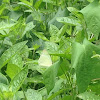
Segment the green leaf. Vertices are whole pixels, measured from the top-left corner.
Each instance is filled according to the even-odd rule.
[[[73,68],[76,68],[78,63],[79,58],[80,60],[80,55],[83,55],[81,54],[85,51],[84,50],[81,44],[79,43],[73,43],[72,48],[72,56],[71,61],[72,63],[71,64]]]
[[[58,17],[64,17],[68,15],[68,10],[66,8],[62,10],[62,8],[60,6],[56,14],[48,23],[49,26],[50,24],[54,25],[59,28],[61,28],[62,24],[63,23],[59,23],[56,19]]]
[[[39,32],[34,32],[34,36],[35,34],[38,38],[48,41],[48,40],[43,34],[45,33]]]
[[[27,100],[42,100],[42,98],[41,94],[37,92],[37,91],[32,89],[28,89],[26,93],[25,93]]]
[[[55,84],[56,78],[58,71],[61,61],[60,60],[58,61],[51,66],[45,71],[43,75],[44,81],[48,94],[49,94],[50,91],[54,88]]]
[[[0,92],[3,91],[1,92],[8,91],[8,85],[1,83],[0,84]]]
[[[60,76],[66,73],[66,71],[70,70],[69,69],[70,64],[69,64],[68,60],[64,59],[63,60],[59,68],[58,72],[58,76]]]
[[[65,25],[59,30],[56,26],[52,25],[50,25],[50,29],[49,30],[51,37],[50,36],[50,41],[55,42],[59,42],[61,38],[61,36],[65,33],[66,29],[66,25]]]
[[[43,0],[38,0],[35,4],[34,6],[36,10],[37,9],[38,9],[41,4]]]
[[[19,5],[21,5],[25,6],[31,10],[34,11],[34,9],[30,4],[29,5],[27,1],[23,0],[24,1],[26,2],[18,2]]]
[[[0,74],[0,83],[7,84],[8,84],[8,80],[1,72]]]
[[[86,100],[100,100],[100,96],[98,96],[91,92],[85,92],[80,94],[77,96],[81,99]]]
[[[100,93],[99,89],[100,91],[100,78],[98,82],[98,79],[94,79],[94,81],[93,79],[90,85],[89,83],[88,90],[92,90],[90,91],[94,92],[99,95]]]
[[[12,79],[22,70],[16,65],[14,64],[10,64],[10,62],[7,66],[7,68],[6,72],[8,76]]]
[[[53,0],[43,0],[43,2],[50,3],[56,5],[56,2]]]
[[[25,0],[19,0],[22,2],[30,6],[31,6],[33,5],[29,2]]]
[[[26,32],[27,32],[33,29],[35,26],[33,23],[34,22],[30,22],[28,23],[27,23],[24,31],[22,35],[24,36]]]
[[[99,47],[94,45],[87,40],[85,39],[83,42],[83,44],[75,43],[73,46],[73,50],[74,50],[72,54],[73,55],[72,58],[72,68],[73,66],[76,70],[76,78],[79,91],[80,92],[84,92],[87,88],[92,79],[99,78],[100,78],[100,60],[97,58],[96,57],[92,58],[93,54],[93,50],[94,51],[98,54],[100,54],[100,49]]]
[[[58,17],[57,20],[59,22],[66,24],[75,26],[80,25],[79,22],[80,21],[75,18],[71,17]]]
[[[14,45],[3,53],[0,59],[0,69],[10,61],[12,57],[14,57],[16,54],[17,53],[24,47],[27,42],[28,41],[23,41],[25,42],[21,42]]]
[[[0,7],[0,15],[1,15],[5,8],[5,4],[2,4]]]
[[[89,2],[93,2],[95,0],[86,0]]]
[[[25,68],[22,69],[13,79],[10,84],[9,89],[10,91],[14,93],[17,92],[23,83],[26,77],[27,77],[28,71],[28,67],[26,65]]]
[[[95,1],[91,3],[80,11],[84,16],[87,26],[87,27],[94,35],[95,33],[97,37],[100,31],[100,12],[99,14],[100,8],[100,2],[99,4],[98,0],[93,0]]]
[[[21,69],[23,66],[23,64],[22,57],[18,54],[17,53],[14,57],[13,56],[9,62],[11,64],[13,64],[17,66]],[[22,50],[23,50],[23,49],[22,48]]]
[[[8,29],[15,25],[15,24],[10,23],[12,24],[8,23],[6,23],[2,21],[0,24],[0,30]]]
[[[38,76],[35,76],[31,78],[27,78],[25,81],[25,82],[32,83],[37,83],[37,84],[39,83],[43,83],[43,77],[40,75],[36,75]]]
[[[12,11],[7,15],[9,15],[9,19],[12,21],[15,20],[13,21],[17,21],[20,16],[22,16],[23,13],[19,11]]]

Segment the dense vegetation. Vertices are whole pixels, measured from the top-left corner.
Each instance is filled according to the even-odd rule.
[[[0,0],[0,100],[100,100],[100,33],[100,4],[99,0]]]

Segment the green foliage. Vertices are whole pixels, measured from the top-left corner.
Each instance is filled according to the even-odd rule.
[[[85,92],[83,93],[78,95],[78,97],[84,100],[88,100],[86,99],[91,100],[99,100],[100,98],[100,97],[94,94],[94,93],[89,92]]]
[[[61,61],[59,61],[55,63],[46,70],[43,75],[45,86],[46,84],[47,91],[49,95],[49,93],[53,88],[54,88],[57,74]]]
[[[100,21],[100,16],[99,12],[100,8],[100,0],[0,0],[0,100],[93,100],[99,100],[100,98],[100,67],[100,26],[99,19]]]
[[[76,48],[78,48],[80,51],[79,55],[80,53],[79,57],[78,55],[77,62],[76,60],[73,65],[76,69],[76,72],[77,84],[80,92],[84,92],[92,79],[98,78],[100,77],[99,72],[100,74],[99,70],[99,66],[100,62],[99,64],[99,59],[95,58],[92,58],[93,52],[94,51],[98,54],[100,54],[100,48],[98,47],[97,47],[89,42],[85,39],[86,40],[84,40],[82,45],[78,43],[76,43],[73,49]],[[75,54],[75,53],[77,54],[78,51],[75,50],[73,53]],[[74,54],[73,59],[74,62],[74,59],[76,59],[74,56],[75,56]]]

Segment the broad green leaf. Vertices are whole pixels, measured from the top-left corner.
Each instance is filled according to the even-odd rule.
[[[42,97],[40,93],[35,90],[31,89],[28,89],[26,93],[25,93],[27,100],[42,100]]]
[[[86,100],[100,100],[100,96],[93,94],[95,93],[89,92],[85,92],[80,94],[77,96],[81,99]]]
[[[60,60],[58,61],[51,66],[45,71],[43,75],[44,81],[48,94],[49,94],[50,91],[54,88],[55,84],[56,78],[58,71],[61,61]]]
[[[25,97],[23,91],[17,91],[13,97],[13,100],[19,100],[24,98]]]
[[[25,0],[19,0],[22,2],[30,6],[31,6],[33,5],[29,2]]]
[[[1,15],[5,8],[5,4],[2,4],[0,7],[0,15]]]
[[[8,29],[15,25],[16,24],[12,24],[11,22],[11,24],[3,22],[1,22],[0,25],[0,30]]]
[[[17,54],[14,56],[13,56],[9,62],[11,64],[13,64],[17,66],[21,69],[23,67],[23,63],[21,55]]]
[[[75,14],[79,12],[79,10],[73,7],[67,7],[67,8],[71,13]]]
[[[94,92],[99,95],[100,93],[99,89],[100,91],[100,80],[99,79],[96,79],[92,80],[91,84],[89,84],[88,89],[88,90],[92,90],[90,91]],[[98,80],[99,80],[99,81],[98,82]]]
[[[34,8],[29,4],[26,3],[28,2],[18,2],[19,5],[21,5],[25,6],[31,10],[34,11]],[[24,0],[24,1],[25,1],[26,0]]]
[[[17,53],[24,47],[27,42],[25,41],[23,42],[21,42],[14,45],[3,53],[0,59],[0,69],[10,61],[12,57],[14,57],[16,54]]]
[[[72,96],[70,95],[66,95],[68,96],[64,96],[61,100],[72,100]]]
[[[8,80],[1,72],[0,74],[0,83],[7,84],[8,84]]]
[[[75,25],[80,25],[79,22],[80,21],[75,18],[71,17],[58,17],[57,20],[59,22],[70,25],[77,26]]]
[[[23,83],[27,76],[28,72],[28,67],[26,65],[13,79],[11,82],[9,87],[9,91],[12,91],[13,93],[17,92]]]
[[[36,10],[37,9],[38,9],[41,4],[43,0],[38,0],[35,4],[34,6]]]
[[[73,51],[72,56],[73,54],[72,59],[72,68],[73,66],[76,70],[76,75],[77,83],[79,91],[80,92],[84,92],[87,88],[92,79],[99,78],[100,78],[100,73],[99,75],[100,71],[100,60],[97,58],[96,57],[92,58],[93,54],[93,50],[94,51],[98,54],[100,54],[100,49],[99,47],[94,45],[88,41],[89,40],[84,39],[83,44],[80,44],[76,42],[73,46]]]
[[[48,41],[48,40],[43,34],[45,33],[39,32],[34,32],[34,36],[35,34],[38,38]]]
[[[51,53],[49,54],[57,52],[59,46],[57,46],[59,45],[53,42],[50,42],[46,41],[44,45],[44,49],[45,49],[49,52],[47,53]]]
[[[84,50],[81,44],[79,43],[73,43],[72,48],[72,56],[71,61],[72,63],[71,64],[73,68],[76,68],[78,63],[79,58],[80,60],[80,55],[83,55],[81,54],[85,51]]]
[[[95,0],[86,0],[89,2],[93,2]]]
[[[22,16],[22,12],[18,11],[12,11],[8,14],[9,16],[11,21],[14,21],[12,20],[17,21],[20,16]]]
[[[95,1],[91,3],[80,11],[84,16],[87,26],[87,27],[94,35],[95,33],[97,37],[100,31],[100,12],[99,14],[100,8],[100,2],[99,4],[98,0],[93,0]]]
[[[37,83],[37,84],[39,83],[43,83],[43,77],[40,75],[36,75],[38,76],[35,76],[31,78],[27,78],[25,81],[25,82],[32,83]]]
[[[33,23],[34,22],[30,22],[28,23],[27,23],[24,31],[22,35],[24,36],[26,33],[27,32],[33,29],[35,26]]]
[[[56,2],[53,0],[43,0],[43,2],[50,3],[56,5]]]
[[[3,0],[4,3],[9,3],[11,1],[9,0]]]
[[[57,35],[59,34],[57,34],[59,31],[59,29],[55,26],[51,24],[50,27],[49,31],[51,36],[50,39],[50,41],[55,42],[59,40],[58,36]]]
[[[55,84],[56,84],[52,90],[50,92],[48,96],[48,98],[50,98],[53,96],[51,95],[57,92],[61,89],[62,83],[65,81],[62,79],[58,79],[60,80],[57,80]],[[56,96],[57,96],[57,95],[56,94]],[[55,97],[55,96],[54,95],[54,97]],[[53,99],[54,98],[52,98],[52,99]]]
[[[7,68],[6,72],[8,76],[12,79],[21,71],[21,67],[20,69],[17,65],[9,63],[7,66]]]
[[[68,10],[66,8],[62,10],[60,6],[56,14],[48,23],[49,27],[51,23],[53,25],[54,25],[59,28],[62,28],[60,27],[64,24],[58,22],[56,19],[58,17],[64,17],[68,15]]]
[[[58,76],[60,76],[66,73],[66,71],[70,70],[69,69],[69,65],[70,67],[69,61],[65,59],[64,58],[59,68],[58,72]]]
[[[52,61],[50,56],[46,50],[43,50],[38,61],[38,63],[40,66],[49,67],[52,65]]]
[[[59,31],[59,29],[55,26],[51,24],[50,27],[49,31],[51,36],[56,35]]]
[[[1,83],[0,84],[0,92],[3,91],[1,92],[8,91],[8,85]]]
[[[32,23],[34,22],[30,22],[28,23],[27,24],[25,30],[26,32],[29,31],[35,27],[36,26]]]
[[[59,42],[61,38],[61,35],[62,37],[65,32],[67,27],[65,24],[60,30],[57,28],[57,27],[51,24],[50,27],[49,31],[51,36],[50,39],[50,41],[55,42]]]

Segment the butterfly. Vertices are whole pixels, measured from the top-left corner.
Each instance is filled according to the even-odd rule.
[[[38,61],[38,63],[40,66],[49,67],[52,65],[52,61],[50,56],[47,51],[47,50],[44,49],[42,52]]]

